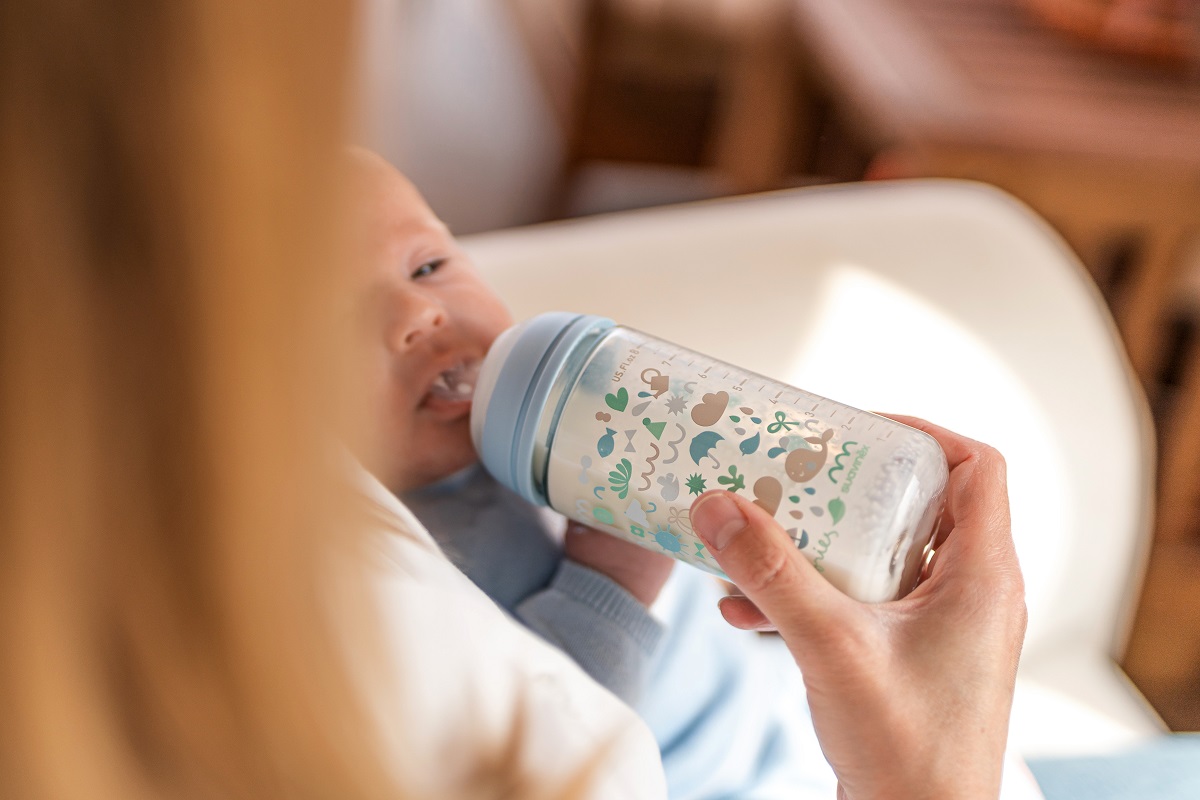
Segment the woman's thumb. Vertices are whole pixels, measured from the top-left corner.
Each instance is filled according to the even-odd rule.
[[[768,513],[751,502],[726,491],[712,491],[700,496],[691,507],[691,523],[727,576],[785,636],[805,637],[813,624],[818,624],[842,595],[826,582],[798,551],[790,538]]]

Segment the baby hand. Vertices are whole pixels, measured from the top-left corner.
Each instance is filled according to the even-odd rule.
[[[660,553],[656,553],[629,542],[572,521],[567,526],[564,543],[564,554],[567,559],[601,573],[621,586],[648,608],[657,597],[670,574],[676,560]]]

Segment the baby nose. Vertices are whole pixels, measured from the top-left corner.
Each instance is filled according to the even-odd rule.
[[[413,298],[404,307],[390,337],[389,345],[393,351],[400,353],[406,352],[420,342],[422,338],[433,333],[445,323],[446,319],[445,311],[440,304],[425,299]]]

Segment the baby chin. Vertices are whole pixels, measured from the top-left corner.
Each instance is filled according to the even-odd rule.
[[[409,459],[412,488],[430,484],[453,475],[478,461],[470,436],[469,419],[465,417],[457,420],[427,425],[414,437]]]

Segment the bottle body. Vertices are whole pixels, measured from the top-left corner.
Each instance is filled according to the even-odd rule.
[[[534,498],[581,522],[721,576],[720,568],[692,529],[688,510],[695,497],[709,489],[727,489],[750,499],[774,516],[801,552],[837,587],[860,600],[875,602],[896,598],[915,585],[939,509],[948,472],[943,453],[932,437],[901,424],[797,389],[629,328],[601,324],[558,353],[559,368],[543,371],[543,382],[552,385],[540,408],[527,408],[526,438],[532,439],[528,460]]]

